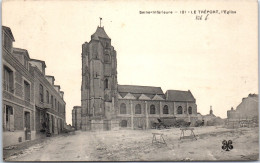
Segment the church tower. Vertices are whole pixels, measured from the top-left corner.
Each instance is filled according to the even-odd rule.
[[[106,33],[103,27],[99,26],[96,31],[91,37],[90,43],[86,42],[82,45],[82,83],[81,87],[82,125],[82,130],[109,130],[114,127],[118,125],[116,121],[117,100],[117,61],[116,52],[114,48],[111,44],[111,40]]]

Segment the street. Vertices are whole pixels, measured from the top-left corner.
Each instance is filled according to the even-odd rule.
[[[215,161],[226,160],[254,160],[258,159],[258,128],[250,128],[228,129],[220,127],[199,127],[194,130],[197,140],[193,139],[184,139],[180,140],[180,129],[176,128],[160,130],[150,129],[152,130],[132,130],[128,129],[124,130],[112,131],[88,132],[76,131],[75,134],[70,134],[54,137],[43,142],[32,146],[24,150],[21,154],[17,154],[7,158],[6,161],[188,161],[211,160]],[[167,145],[156,143],[152,144],[152,133],[162,133]],[[234,148],[230,151],[226,151],[221,148],[223,140],[232,140]],[[191,134],[187,130],[187,135]]]

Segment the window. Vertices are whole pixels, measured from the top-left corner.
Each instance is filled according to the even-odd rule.
[[[104,62],[107,62],[105,63],[110,62],[110,58],[109,54],[105,54],[104,58]]]
[[[182,114],[183,112],[183,110],[181,106],[180,105],[177,109],[177,114]]]
[[[53,100],[53,96],[51,94],[51,106],[53,109],[54,105]]]
[[[108,89],[108,79],[105,79],[105,89]]]
[[[5,49],[11,52],[12,44],[12,40],[6,35],[8,34],[4,34],[4,40],[3,45]]]
[[[55,104],[54,102],[55,106],[55,110],[57,107],[57,102],[55,97]]]
[[[46,101],[49,105],[49,93],[46,89]]]
[[[152,105],[150,107],[150,114],[155,114],[155,107],[156,106]]]
[[[192,114],[192,107],[189,107],[188,109],[188,113],[191,114]]]
[[[27,70],[28,70],[28,62],[26,58],[24,58],[24,65]]]
[[[120,114],[126,114],[126,104],[124,103],[123,102],[120,106]]]
[[[26,101],[30,101],[30,84],[26,81],[24,81],[24,98]]]
[[[7,67],[5,65],[4,67],[4,72],[3,77],[4,75],[3,79],[4,77],[3,83],[4,81],[3,86],[4,84],[4,90],[9,91],[7,92],[12,92],[12,94],[14,90],[13,87],[14,83],[13,85],[14,82],[13,77],[13,71]]]
[[[106,43],[106,48],[108,48],[110,44],[107,42]]]
[[[163,114],[169,114],[169,110],[167,105],[166,104],[163,108]]]
[[[60,103],[58,101],[58,113],[60,110]]]
[[[135,107],[135,114],[141,114],[141,105],[139,104],[138,103]]]
[[[4,124],[4,129],[7,131],[14,131],[14,119],[13,108],[10,106],[6,105],[4,110],[5,112],[5,118],[4,122],[3,126]]]
[[[40,83],[39,89],[40,101],[41,102],[43,103],[44,102],[44,98],[43,95],[44,97],[43,91],[43,87]]]
[[[121,123],[121,127],[127,127],[127,121],[126,120],[122,120]]]

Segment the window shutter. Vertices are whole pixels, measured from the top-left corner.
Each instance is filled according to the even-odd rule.
[[[9,83],[9,87],[11,92],[14,93],[14,79],[13,81],[14,77],[13,78],[14,74],[12,71],[10,74],[9,81],[10,79]]]

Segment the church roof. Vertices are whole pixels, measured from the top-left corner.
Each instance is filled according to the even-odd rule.
[[[164,95],[164,94],[161,88],[159,87],[144,86],[128,85],[118,85],[118,92],[121,93],[126,93],[141,94],[139,95],[144,94],[159,94]]]
[[[91,39],[98,40],[100,39],[98,38],[101,38],[110,39],[108,35],[106,33],[104,29],[104,27],[97,27],[97,28],[96,32],[92,35],[91,34]]]
[[[175,101],[195,101],[195,99],[191,92],[190,91],[186,91],[172,90],[167,90],[166,93],[166,100]]]

